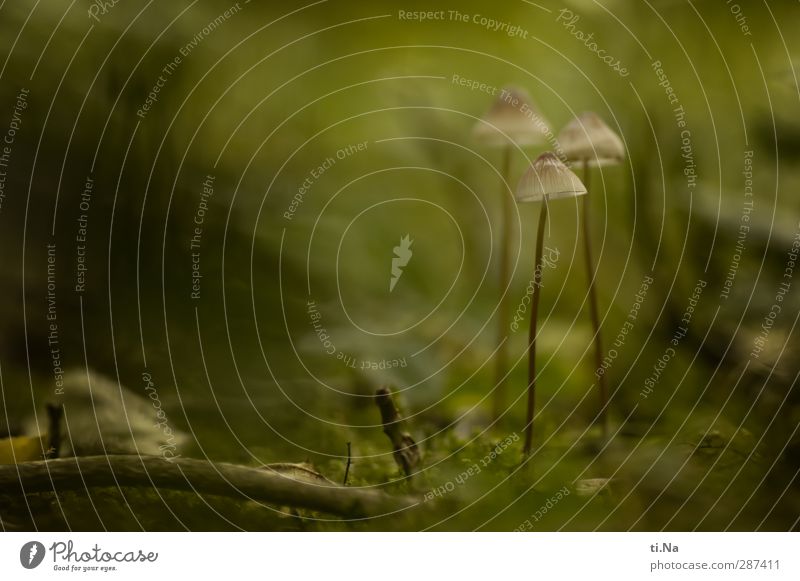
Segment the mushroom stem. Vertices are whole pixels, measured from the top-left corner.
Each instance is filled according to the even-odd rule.
[[[499,419],[505,408],[505,386],[508,356],[506,331],[509,318],[507,293],[510,266],[511,226],[513,212],[511,195],[507,186],[510,174],[511,155],[512,151],[510,146],[503,147],[501,195],[503,202],[503,216],[501,228],[501,235],[502,239],[501,248],[499,282],[500,295],[498,309],[498,324],[497,333],[498,349],[495,362],[495,387],[493,401],[493,420]]]
[[[603,353],[598,304],[595,287],[595,270],[592,255],[590,225],[590,195],[583,196],[583,232],[585,263],[588,289],[590,314],[593,332],[595,373],[602,368]],[[608,404],[608,392],[604,374],[597,375],[600,399],[599,419],[602,429],[603,439],[607,438],[608,434],[607,408]],[[583,182],[585,187],[589,190],[590,169],[587,159],[583,160],[584,177]]]
[[[533,423],[535,408],[536,355],[537,320],[541,286],[542,269],[543,242],[548,212],[547,196],[545,196],[541,205],[535,255],[533,294],[531,301],[531,313],[529,337],[528,386],[527,417],[525,433],[524,456],[529,456],[531,452],[533,436]]]

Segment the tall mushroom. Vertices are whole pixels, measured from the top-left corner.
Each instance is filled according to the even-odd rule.
[[[526,419],[524,453],[527,457],[531,453],[533,435],[533,423],[535,407],[536,357],[537,320],[542,276],[542,248],[547,219],[549,200],[579,196],[588,193],[581,180],[550,151],[538,157],[523,176],[516,191],[517,202],[542,202],[536,241],[533,293],[531,301],[531,314],[529,338],[528,388],[527,415]]]
[[[509,86],[500,90],[489,110],[474,127],[473,133],[477,140],[488,146],[502,149],[501,173],[502,171],[501,196],[503,203],[503,217],[500,229],[502,240],[500,251],[499,288],[500,295],[498,313],[498,350],[495,363],[495,388],[493,400],[493,416],[496,420],[502,414],[505,404],[505,378],[507,374],[507,343],[505,339],[509,318],[509,311],[506,290],[509,284],[510,266],[511,227],[513,216],[513,204],[510,190],[506,185],[510,179],[512,149],[543,144],[551,131],[547,123],[533,103],[531,97],[525,89]]]
[[[614,165],[620,163],[625,155],[623,143],[619,136],[607,126],[599,116],[592,112],[584,112],[569,122],[559,134],[558,141],[566,159],[571,162],[580,163],[583,167],[583,183],[589,190],[590,166]],[[583,201],[583,230],[584,250],[590,313],[594,336],[595,373],[602,367],[603,353],[598,304],[595,286],[595,272],[591,244],[590,211],[590,203],[588,195]],[[608,437],[608,390],[604,373],[597,376],[600,398],[600,408],[598,416],[601,424],[604,438]]]

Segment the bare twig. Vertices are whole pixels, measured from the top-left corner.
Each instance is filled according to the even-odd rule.
[[[48,403],[46,406],[49,424],[48,434],[49,434],[48,448],[46,458],[58,458],[61,446],[61,422],[63,415],[63,405],[52,404]]]
[[[88,487],[130,487],[170,489],[197,494],[211,494],[234,498],[240,497],[277,505],[304,508],[351,518],[362,518],[382,515],[409,508],[416,503],[412,498],[393,497],[377,491],[363,490],[295,479],[261,469],[194,459],[176,458],[169,460],[156,456],[112,455],[108,456],[75,457],[0,466],[0,489],[6,493],[46,493],[55,491],[84,490]]]
[[[419,464],[420,458],[419,449],[410,434],[401,430],[402,419],[399,414],[388,388],[384,387],[376,391],[375,401],[382,418],[383,430],[392,443],[394,459],[405,474],[410,476],[414,468]]]
[[[347,442],[347,460],[345,472],[343,480],[343,485],[347,487],[347,482],[351,465],[352,460],[351,449],[351,442]]]

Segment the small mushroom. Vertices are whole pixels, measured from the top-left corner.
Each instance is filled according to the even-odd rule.
[[[589,188],[590,166],[616,165],[621,162],[625,155],[624,145],[619,136],[597,115],[591,112],[584,112],[567,124],[558,135],[558,142],[567,160],[583,165],[584,175],[583,183]],[[595,268],[592,256],[590,221],[590,203],[588,195],[583,202],[583,229],[584,251],[590,313],[593,330],[595,372],[601,368],[604,355],[603,351],[598,302],[595,287]],[[600,401],[598,416],[602,429],[603,439],[607,438],[609,433],[607,412],[608,404],[608,390],[604,373],[598,376],[598,382]]]
[[[493,418],[498,419],[505,408],[505,380],[507,373],[507,341],[504,341],[510,316],[508,303],[506,295],[510,277],[510,260],[511,232],[513,217],[513,206],[512,193],[507,186],[511,169],[511,158],[514,147],[523,147],[543,144],[552,132],[547,122],[540,113],[526,90],[518,87],[509,86],[502,89],[489,109],[480,121],[474,126],[473,133],[477,140],[487,146],[502,149],[501,174],[501,197],[503,201],[503,220],[500,228],[501,238],[499,279],[498,332],[497,342],[499,346],[495,361],[495,390],[493,396]]]
[[[516,198],[518,202],[535,202],[574,197],[588,193],[585,186],[577,176],[552,152],[546,152],[537,158],[522,177],[516,191]]]
[[[626,157],[623,143],[619,136],[596,114],[592,112],[584,112],[567,124],[558,135],[557,140],[567,160],[586,164],[593,166],[617,165]]]
[[[522,88],[509,86],[502,89],[482,119],[474,126],[473,134],[481,143],[493,147],[509,148],[515,144],[520,147],[539,145],[546,143],[547,136],[551,131],[547,122],[533,102],[528,92]]]
[[[516,192],[517,202],[542,202],[540,212],[535,255],[534,282],[534,291],[531,300],[531,313],[529,341],[528,388],[527,417],[524,453],[526,457],[531,453],[533,422],[535,408],[536,350],[537,320],[542,276],[542,250],[548,210],[548,200],[574,197],[586,194],[587,190],[578,177],[551,152],[547,152],[537,158],[521,179]]]

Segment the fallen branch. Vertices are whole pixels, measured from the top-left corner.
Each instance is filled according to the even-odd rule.
[[[416,443],[409,433],[402,431],[401,426],[402,420],[392,398],[389,388],[384,387],[377,390],[375,398],[376,404],[380,411],[383,425],[383,430],[392,443],[394,459],[405,474],[410,476],[414,468],[420,463],[420,454]]]
[[[17,491],[24,494],[58,492],[98,487],[150,487],[229,497],[241,497],[276,505],[298,507],[350,518],[374,517],[409,508],[415,504],[413,499],[393,497],[380,492],[310,482],[281,475],[272,471],[224,463],[215,463],[194,459],[177,458],[168,460],[155,456],[114,455],[110,456],[75,457],[0,466],[0,490],[7,494]]]

